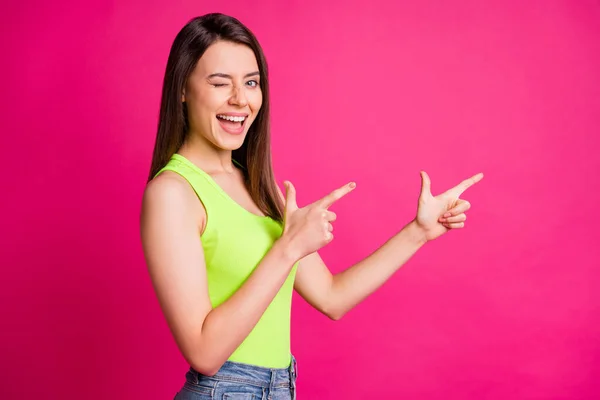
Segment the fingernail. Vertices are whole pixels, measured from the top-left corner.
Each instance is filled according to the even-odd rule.
[[[446,213],[442,216],[445,218],[447,218],[451,216],[451,213]]]
[[[350,188],[355,188],[356,187],[356,183],[354,182],[352,182],[349,184]]]

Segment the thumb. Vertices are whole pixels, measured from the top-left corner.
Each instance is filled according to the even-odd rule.
[[[428,196],[432,196],[431,191],[431,183],[430,179],[428,175],[425,171],[420,171],[421,179],[422,182],[421,187],[421,192],[420,196],[423,197]]]
[[[298,209],[298,207],[296,201],[296,192],[294,187],[291,182],[287,181],[284,182],[284,183],[286,191],[286,195],[285,208],[286,213]]]

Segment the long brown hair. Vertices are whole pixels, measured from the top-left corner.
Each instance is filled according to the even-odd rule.
[[[209,46],[219,40],[246,45],[253,50],[258,64],[260,75],[260,83],[263,99],[261,109],[249,130],[242,146],[232,152],[232,158],[243,166],[249,192],[255,203],[264,214],[279,222],[283,222],[283,208],[275,181],[273,172],[270,145],[270,113],[268,71],[267,63],[262,49],[253,33],[239,21],[233,17],[218,13],[211,13],[190,20],[175,37],[169,55],[164,78],[157,133],[148,181],[152,180],[159,171],[181,147],[189,129],[186,106],[181,101],[181,95],[187,80],[200,58]]]

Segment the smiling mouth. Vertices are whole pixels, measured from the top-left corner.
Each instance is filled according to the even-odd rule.
[[[247,118],[247,116],[231,116],[229,115],[219,114],[218,113],[217,118],[227,124],[230,124],[235,127],[239,127],[243,126],[245,121]]]
[[[245,129],[245,123],[248,119],[248,115],[243,115],[217,114],[217,119],[222,129],[226,132],[232,135],[240,135],[244,133]]]

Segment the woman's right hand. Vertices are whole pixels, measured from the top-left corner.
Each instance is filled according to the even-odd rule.
[[[309,254],[313,253],[331,242],[333,238],[333,227],[331,223],[336,219],[336,214],[328,210],[330,206],[350,192],[356,187],[354,181],[335,190],[323,198],[305,207],[299,208],[296,202],[296,192],[294,186],[288,181],[284,182],[286,192],[284,214],[284,225],[282,237],[288,245],[290,253],[297,261]]]

